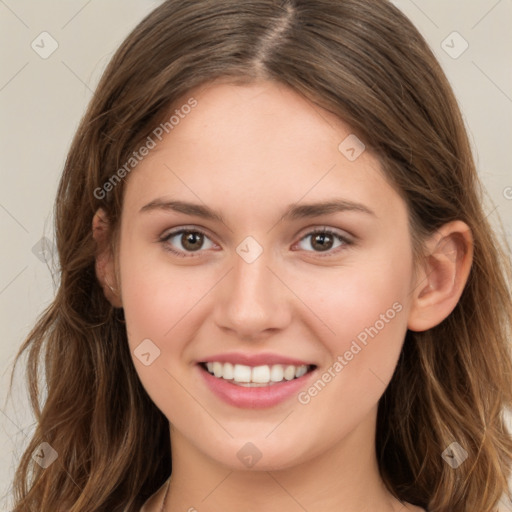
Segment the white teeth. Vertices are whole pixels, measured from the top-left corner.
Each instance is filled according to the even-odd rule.
[[[245,386],[270,384],[280,382],[284,380],[288,381],[301,377],[307,373],[308,369],[307,365],[296,366],[292,365],[282,366],[284,365],[262,365],[254,367],[238,364],[215,362],[208,362],[206,365],[208,372],[216,377],[232,381],[237,384]]]
[[[282,381],[284,377],[284,373],[282,365],[273,365],[270,372],[270,380],[273,382],[280,382]]]
[[[295,373],[296,369],[295,367],[290,365],[291,366],[287,366],[284,371],[284,378],[289,381],[295,378]]]
[[[270,380],[270,368],[267,366],[260,366],[252,368],[252,374],[251,381],[255,383],[268,383]]]
[[[297,378],[299,378],[307,373],[307,367],[305,366],[301,366],[296,369],[295,376]]]
[[[215,376],[219,378],[222,377],[223,373],[223,364],[219,362],[214,362],[213,365],[213,372]]]
[[[223,373],[222,377],[227,380],[230,380],[234,378],[234,368],[232,364],[230,363],[224,363],[223,369]]]
[[[234,368],[233,379],[237,382],[241,382],[246,383],[251,382],[251,367],[243,365],[235,364]]]

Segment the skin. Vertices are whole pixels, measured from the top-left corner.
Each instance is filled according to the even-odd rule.
[[[378,402],[393,375],[407,329],[422,331],[435,326],[450,314],[462,293],[472,261],[472,239],[468,226],[459,220],[445,225],[424,243],[430,257],[415,276],[406,205],[382,173],[379,163],[367,149],[352,163],[337,148],[352,131],[348,125],[284,86],[266,81],[243,87],[220,82],[190,93],[199,103],[132,172],[126,184],[117,255],[108,251],[109,227],[103,211],[98,210],[92,225],[98,245],[97,274],[107,297],[116,307],[123,307],[134,365],[148,394],[170,421],[173,469],[166,510],[233,511],[237,510],[294,511],[380,512],[419,511],[418,507],[397,501],[385,488],[378,472],[374,441]],[[198,376],[197,361],[220,352],[272,352],[316,363],[320,375],[328,370],[361,331],[374,324],[397,302],[402,310],[305,406],[295,396],[276,406],[261,410],[249,410],[228,405],[213,395]],[[287,205],[311,203],[339,197],[360,203],[375,212],[342,211],[307,219],[280,221]],[[180,200],[205,205],[222,213],[224,223],[163,209],[140,212],[143,206],[158,198]],[[202,229],[208,235],[182,258],[167,251],[166,246],[186,252],[181,234],[165,242],[159,240],[171,230],[182,227]],[[235,250],[248,235],[253,237],[264,251],[253,263],[246,263]],[[147,367],[132,353],[148,337],[160,349],[160,356]],[[346,244],[335,238],[324,253],[311,233],[314,228],[329,228],[353,243]],[[261,452],[261,459],[251,468],[245,467],[236,454],[249,441]],[[160,511],[165,485],[153,497],[143,510]]]

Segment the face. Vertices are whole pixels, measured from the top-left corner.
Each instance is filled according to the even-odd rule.
[[[138,165],[127,180],[121,221],[118,258],[121,296],[134,365],[146,390],[183,439],[210,458],[230,467],[248,467],[246,455],[260,457],[257,469],[288,468],[350,443],[372,446],[378,400],[392,377],[407,329],[413,278],[412,249],[405,203],[384,177],[378,161],[358,142],[348,125],[284,86],[264,81],[247,87],[216,83],[183,99],[183,106],[192,95],[198,105],[182,109],[179,122]]]

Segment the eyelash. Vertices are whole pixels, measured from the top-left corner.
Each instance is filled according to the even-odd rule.
[[[311,236],[318,234],[327,234],[332,236],[344,244],[343,246],[329,250],[324,253],[317,251],[305,251],[315,253],[320,257],[328,257],[339,252],[352,245],[354,242],[334,231],[327,228],[317,228],[303,236],[299,241],[299,242]],[[179,257],[198,257],[198,255],[193,253],[185,253],[172,248],[168,242],[171,238],[184,233],[198,233],[209,239],[209,237],[203,230],[196,228],[181,228],[171,232],[160,238],[159,241],[164,245],[164,249],[174,254]],[[198,253],[203,252],[200,249]]]

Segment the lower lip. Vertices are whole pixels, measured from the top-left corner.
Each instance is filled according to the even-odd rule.
[[[284,381],[267,386],[257,387],[246,387],[233,384],[221,378],[218,378],[212,375],[200,365],[197,366],[207,385],[212,392],[228,404],[239,408],[258,409],[268,408],[276,405],[297,394],[304,387],[306,382],[316,371],[315,369],[298,378],[288,381]]]

